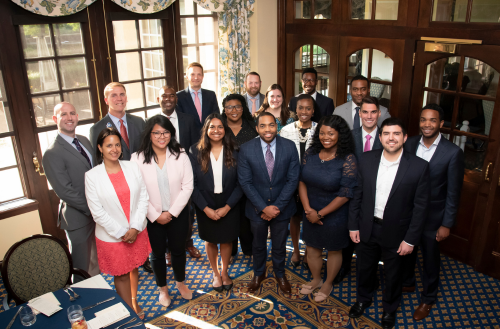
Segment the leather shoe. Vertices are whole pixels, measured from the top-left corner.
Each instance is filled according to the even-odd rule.
[[[351,308],[349,312],[349,317],[352,318],[358,318],[362,316],[366,308],[368,308],[373,303],[370,301],[366,302],[356,302]]]
[[[148,258],[144,264],[143,263],[143,268],[146,272],[151,273],[153,273],[153,270],[151,266],[150,261]]]
[[[275,278],[281,291],[284,293],[289,294],[291,293],[291,287],[287,279],[286,280],[286,276],[281,277],[283,278]]]
[[[402,292],[410,293],[415,292],[415,286],[403,286],[402,288]]]
[[[254,276],[251,281],[248,287],[249,292],[253,293],[254,292],[260,288],[261,283],[265,278],[265,274],[260,275],[262,276]]]
[[[186,250],[187,251],[189,252],[190,257],[195,258],[200,258],[201,256],[200,252],[199,251],[196,247],[192,246],[191,247],[187,247]]]
[[[166,264],[169,268],[171,265],[171,253],[169,252],[167,253],[165,253]]]
[[[384,310],[382,317],[381,324],[383,329],[391,329],[395,326],[396,316],[396,312],[398,311],[390,312],[385,312]]]
[[[427,317],[430,313],[430,311],[434,304],[429,304],[421,303],[417,309],[415,311],[413,315],[413,319],[416,321],[419,321]]]

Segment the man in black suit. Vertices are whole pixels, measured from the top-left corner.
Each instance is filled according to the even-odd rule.
[[[381,323],[384,329],[395,327],[396,313],[400,303],[402,291],[402,258],[413,251],[413,247],[419,242],[430,202],[430,183],[428,162],[402,149],[407,137],[401,121],[395,118],[389,118],[382,123],[379,134],[383,149],[363,153],[358,166],[358,186],[350,203],[349,224],[350,236],[353,242],[357,244],[357,301],[351,308],[349,314],[350,318],[357,318],[363,315],[365,309],[371,305],[373,296],[377,288],[377,279],[376,274],[380,258],[384,261],[385,287],[382,301],[384,310]]]
[[[319,111],[315,111],[311,121],[318,122],[324,116],[331,115],[333,114],[335,107],[333,100],[331,98],[324,96],[316,91],[317,79],[317,71],[313,68],[307,68],[302,71],[302,85],[304,92],[312,96],[315,100],[319,108]],[[289,110],[296,113],[297,102],[297,98],[299,95],[291,98],[289,104]]]
[[[215,112],[220,113],[216,94],[212,91],[201,88],[204,76],[202,64],[194,62],[189,64],[186,70],[186,75],[189,85],[186,89],[177,92],[178,101],[177,102],[177,108],[178,112],[189,114],[196,119],[197,127],[198,131],[200,131],[208,115]]]
[[[250,112],[253,116],[257,112],[264,101],[265,97],[260,91],[261,87],[261,80],[260,75],[256,72],[249,72],[245,78],[244,85],[246,92],[243,96],[244,96],[248,106]]]
[[[439,242],[444,240],[450,235],[450,228],[454,226],[460,201],[460,195],[464,177],[464,154],[460,148],[440,134],[440,129],[444,123],[444,111],[438,104],[428,104],[422,109],[420,117],[420,128],[422,135],[415,136],[408,139],[404,147],[406,151],[428,161],[431,181],[431,200],[429,214],[426,219],[420,242],[423,258],[423,289],[420,306],[414,311],[413,318],[417,321],[421,320],[428,316],[437,299],[439,283],[440,257]],[[417,258],[417,247],[413,252],[403,260],[403,291],[415,291],[415,265]]]
[[[362,99],[360,106],[361,108],[359,112],[362,124],[362,126],[352,130],[352,133],[355,145],[355,154],[358,162],[364,152],[375,150],[382,149],[382,145],[379,138],[377,123],[381,113],[378,100],[370,95]],[[356,245],[351,240],[348,247],[343,249],[342,254],[342,267],[334,280],[334,284],[340,283],[350,272],[353,253]]]

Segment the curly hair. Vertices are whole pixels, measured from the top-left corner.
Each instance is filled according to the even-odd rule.
[[[336,130],[339,134],[337,145],[337,149],[335,157],[338,158],[344,159],[350,154],[354,154],[354,142],[351,131],[348,125],[345,120],[341,117],[337,115],[330,115],[322,118],[319,122],[315,130],[312,143],[308,150],[308,153],[313,154],[317,154],[324,148],[319,138],[319,134],[322,126],[324,125],[332,128]]]
[[[249,109],[247,103],[245,99],[242,95],[236,94],[230,94],[223,99],[222,105],[223,109],[222,114],[222,118],[227,121],[227,116],[225,112],[225,107],[227,103],[228,102],[232,100],[237,100],[241,103],[243,112],[242,115],[242,120],[244,120],[250,123],[253,123],[254,121]]]
[[[269,93],[274,90],[278,90],[281,92],[283,101],[281,107],[280,118],[281,116],[281,122],[282,126],[286,125],[288,120],[291,116],[293,117],[291,112],[289,111],[287,106],[285,102],[285,96],[284,92],[282,88],[279,84],[273,84],[267,89],[263,103],[259,109],[254,115],[256,119],[261,113],[266,111],[270,106],[268,96]]]

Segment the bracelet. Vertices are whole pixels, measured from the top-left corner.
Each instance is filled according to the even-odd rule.
[[[319,212],[318,210],[317,213],[318,219],[322,219],[323,217]]]

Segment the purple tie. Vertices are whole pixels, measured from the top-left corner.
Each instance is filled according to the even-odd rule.
[[[366,141],[364,147],[364,152],[370,151],[371,150],[370,143],[371,135],[367,135],[366,137]]]
[[[270,145],[268,143],[267,148],[266,155],[265,159],[266,165],[270,180],[272,179],[274,164],[274,158],[272,153],[270,149]]]

